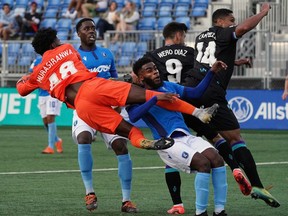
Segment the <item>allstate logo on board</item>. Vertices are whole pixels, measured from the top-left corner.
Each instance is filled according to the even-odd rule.
[[[228,103],[233,112],[238,120],[239,123],[242,123],[247,121],[248,120],[249,120],[253,113],[253,106],[252,104],[247,98],[238,96],[239,97],[234,97],[229,100]]]

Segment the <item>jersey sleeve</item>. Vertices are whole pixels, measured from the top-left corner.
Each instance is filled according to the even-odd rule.
[[[35,82],[35,84],[30,81],[30,76],[32,75],[27,75],[23,76],[16,84],[16,87],[18,92],[21,96],[25,96],[32,92],[33,91],[38,88],[38,86]]]

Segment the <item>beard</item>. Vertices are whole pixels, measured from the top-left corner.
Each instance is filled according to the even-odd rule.
[[[163,81],[162,79],[159,83],[155,83],[152,79],[146,78],[144,78],[143,82],[144,80],[144,84],[145,83],[153,89],[156,89],[162,86],[163,85]]]

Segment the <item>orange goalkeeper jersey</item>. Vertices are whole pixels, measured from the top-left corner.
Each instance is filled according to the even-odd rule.
[[[65,89],[68,85],[90,79],[97,76],[97,74],[88,70],[82,62],[81,58],[79,54],[73,46],[69,44],[64,44],[51,50],[46,51],[43,55],[42,62],[33,68],[33,72],[26,81],[17,83],[17,89],[20,95],[25,96],[27,95],[37,88],[41,88],[48,91],[51,96],[63,101],[65,100]]]

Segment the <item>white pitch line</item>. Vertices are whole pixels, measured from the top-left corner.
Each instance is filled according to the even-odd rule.
[[[0,175],[16,175],[33,174],[40,174],[59,173],[71,173],[80,172],[80,170],[55,170],[51,171],[40,171],[22,172],[0,172]],[[257,166],[270,165],[288,164],[288,161],[284,161],[286,162],[266,162],[256,163]],[[134,167],[133,170],[151,170],[158,169],[162,169],[165,167],[164,165],[160,167]],[[119,169],[117,168],[104,168],[100,169],[93,169],[93,172],[99,172],[112,171],[116,171]]]

